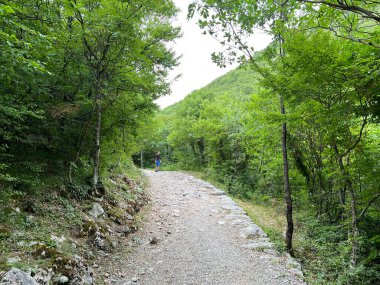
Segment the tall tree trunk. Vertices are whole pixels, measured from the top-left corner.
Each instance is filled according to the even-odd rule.
[[[100,168],[100,141],[101,133],[100,135],[101,125],[101,108],[99,100],[96,100],[96,113],[97,119],[95,131],[95,148],[93,158],[94,165],[93,180],[93,189],[96,193],[100,180],[99,172]]]
[[[283,162],[284,184],[285,199],[286,205],[286,210],[287,226],[285,239],[287,252],[293,257],[292,239],[294,227],[292,215],[293,210],[292,205],[291,190],[289,180],[289,165],[288,161],[287,138],[287,126],[286,122],[282,122],[282,148]],[[282,96],[280,96],[281,114],[285,116],[285,110],[284,101]]]
[[[292,202],[291,191],[289,180],[289,165],[288,161],[287,138],[287,125],[285,119],[282,124],[282,147],[283,163],[284,183],[284,187],[286,207],[286,212],[287,226],[285,239],[287,252],[292,256],[294,255],[293,251],[292,242],[294,227],[292,214],[293,214]],[[284,42],[283,36],[279,35],[279,39],[280,53],[281,58],[285,57]],[[281,114],[285,117],[286,112],[285,109],[284,99],[282,95],[280,95],[280,100]],[[282,7],[281,16],[282,21],[286,22],[286,18],[284,14],[284,7]]]

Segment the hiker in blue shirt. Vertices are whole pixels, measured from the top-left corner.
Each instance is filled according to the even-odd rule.
[[[160,152],[158,151],[155,158],[156,167],[155,172],[158,172],[160,169],[161,161]]]

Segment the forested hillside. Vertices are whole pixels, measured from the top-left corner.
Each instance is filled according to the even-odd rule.
[[[286,230],[285,249],[303,261],[307,281],[311,284],[377,284],[380,280],[380,151],[379,101],[380,79],[380,51],[378,47],[379,26],[370,18],[348,13],[338,13],[335,7],[323,7],[319,10],[307,10],[312,6],[303,6],[304,18],[291,18],[287,26],[282,26],[281,17],[271,32],[278,35],[272,45],[262,52],[253,54],[239,39],[232,26],[238,26],[241,32],[248,32],[256,24],[261,25],[259,16],[275,19],[279,14],[270,14],[273,10],[257,10],[246,1],[230,1],[222,5],[217,0],[190,6],[190,13],[198,10],[203,18],[200,24],[209,34],[217,34],[226,42],[226,53],[214,54],[214,60],[221,65],[238,55],[231,46],[235,45],[246,52],[246,60],[241,58],[241,67],[216,80],[207,86],[190,94],[182,101],[160,112],[144,138],[145,161],[150,162],[155,150],[163,153],[163,167],[192,170],[207,172],[211,178],[224,184],[230,194],[270,208],[279,206],[283,215],[287,217],[287,227],[281,230],[280,235]],[[340,30],[311,28],[318,11],[320,19],[335,23]],[[348,38],[342,25],[355,18],[360,22],[350,22],[356,29]],[[284,12],[269,0],[264,6]],[[364,7],[378,13],[378,3]],[[364,31],[372,43],[359,39]],[[210,11],[218,11],[217,17]],[[242,13],[252,11],[252,15]]]

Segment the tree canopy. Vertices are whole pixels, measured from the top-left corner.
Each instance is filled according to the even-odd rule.
[[[1,24],[0,40],[1,82],[0,86],[1,156],[1,183],[13,185],[33,182],[36,178],[45,176],[47,172],[59,173],[68,171],[66,176],[70,184],[83,183],[83,172],[93,172],[92,186],[94,190],[101,185],[101,175],[120,163],[121,158],[126,159],[136,147],[135,139],[140,125],[156,108],[153,100],[169,92],[169,86],[166,79],[169,70],[177,65],[177,56],[166,45],[179,36],[180,29],[171,25],[171,20],[178,12],[172,1],[119,1],[65,0],[61,1],[4,1],[0,2]]]

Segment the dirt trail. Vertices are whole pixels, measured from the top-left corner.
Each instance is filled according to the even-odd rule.
[[[234,285],[255,284],[259,285],[270,284],[306,284],[301,281],[300,275],[299,264],[289,257],[279,256],[277,252],[272,249],[272,245],[260,228],[253,224],[243,210],[235,204],[232,200],[210,184],[185,174],[177,172],[146,172],[151,184],[149,191],[152,199],[152,208],[141,231],[134,239],[138,244],[130,255],[119,264],[123,271],[123,276],[114,280],[114,284],[126,285],[131,284],[178,284],[182,285],[199,284]]]

